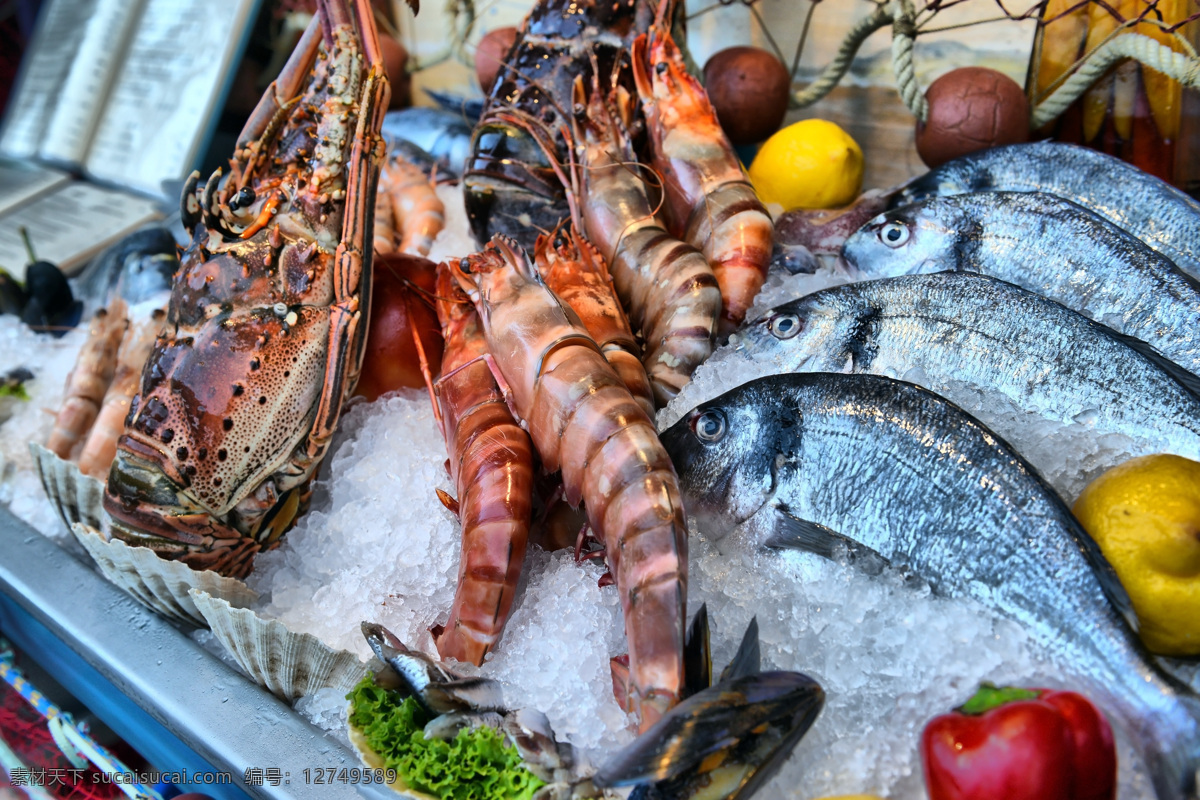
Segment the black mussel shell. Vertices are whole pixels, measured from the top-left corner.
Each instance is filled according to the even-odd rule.
[[[36,261],[26,267],[25,286],[29,299],[38,301],[43,312],[50,315],[57,315],[69,310],[74,300],[70,286],[66,278],[57,266],[47,261]]]

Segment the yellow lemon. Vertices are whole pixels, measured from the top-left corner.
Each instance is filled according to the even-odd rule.
[[[857,197],[861,189],[863,173],[863,153],[858,144],[837,124],[825,120],[811,119],[795,123],[778,131],[762,145],[749,169],[749,177],[763,203],[782,206],[783,210],[833,208],[847,205]]]
[[[1174,455],[1154,455],[1133,459],[1105,472],[1085,488],[1075,504],[1074,513],[1115,569],[1131,599],[1138,618],[1141,638],[1151,652],[1167,655],[1200,655],[1200,463]]]

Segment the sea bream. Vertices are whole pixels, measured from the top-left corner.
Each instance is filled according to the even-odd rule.
[[[952,160],[903,187],[893,200],[892,208],[930,197],[985,191],[1047,192],[1071,200],[1106,218],[1172,260],[1181,269],[1200,280],[1200,204],[1185,193],[1123,161],[1088,148],[1056,142],[1045,141],[992,148]]]
[[[1178,269],[1170,260],[1105,219],[1067,200],[1045,193],[985,192],[931,198],[877,215],[844,243],[842,258],[867,278],[953,270],[977,272],[1013,283],[1058,302],[1120,332],[1150,344],[1165,356],[1195,374],[1200,374],[1200,282]]]
[[[925,580],[942,597],[969,597],[1018,622],[1068,679],[1118,718],[1146,758],[1158,800],[1197,797],[1196,770],[1200,760],[1200,698],[1155,666],[1131,628],[1131,606],[1111,567],[1057,495],[1004,441],[953,404],[915,385],[871,375],[790,374],[755,380],[693,410],[661,436],[677,468],[688,513],[706,534],[719,538],[749,519],[775,529],[769,544],[810,550],[827,556],[844,550],[879,557]]]
[[[1197,385],[1200,380],[1142,346],[1056,303],[1014,285],[979,274],[949,272],[874,280],[829,288],[777,307],[738,333],[742,355],[772,372],[846,372],[884,375],[912,381],[974,410],[979,390],[1005,396],[1016,409],[1057,421],[1086,423],[1083,433],[1091,440],[1111,433],[1127,436],[1134,455],[1165,451],[1200,461],[1200,396],[1183,384]],[[1002,436],[1017,439],[1028,420],[985,403],[977,413]]]

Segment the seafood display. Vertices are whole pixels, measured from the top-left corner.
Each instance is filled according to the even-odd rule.
[[[663,434],[663,441],[679,470],[682,491],[691,515],[717,537],[759,514],[771,534],[763,543],[833,555],[848,549],[854,558],[902,565],[942,595],[973,597],[1018,621],[1059,663],[1072,664],[1092,695],[1105,700],[1140,738],[1160,800],[1195,796],[1195,772],[1200,762],[1200,699],[1161,671],[1145,652],[1126,619],[1132,615],[1129,600],[1108,563],[1059,498],[1025,461],[990,431],[945,400],[919,387],[881,377],[819,373],[775,376],[748,383],[695,410]]]
[[[866,277],[883,277],[915,273],[960,270],[982,273],[1023,287],[1150,345],[1192,374],[1200,374],[1200,282],[1178,269],[1173,262],[1105,219],[1062,198],[1042,193],[1016,193],[996,191],[931,198],[878,215],[845,241],[841,256]]]
[[[982,191],[1046,192],[1067,199],[1099,214],[1159,252],[1194,278],[1200,279],[1200,239],[1196,236],[1200,219],[1200,203],[1166,183],[1118,159],[1084,147],[1047,141],[994,148],[953,160],[905,186],[891,202],[894,207],[931,197]]]
[[[1200,699],[1150,641],[1136,586],[1074,500],[1092,478],[1139,455],[1170,460],[1087,501],[1120,545],[1143,542],[1163,574],[1192,570],[1190,510],[1143,538],[1120,527],[1120,497],[1152,482],[1175,505],[1200,466],[1200,203],[1109,157],[1055,142],[999,147],[952,161],[894,190],[870,190],[846,209],[769,214],[721,127],[688,55],[682,6],[674,0],[535,0],[474,125],[463,113],[417,109],[385,114],[390,91],[369,0],[318,0],[316,14],[240,134],[228,170],[188,178],[179,207],[190,242],[180,256],[166,228],[138,232],[104,253],[76,285],[95,315],[63,394],[38,403],[58,411],[46,449],[30,448],[48,497],[103,574],[154,610],[188,626],[205,625],[252,678],[341,736],[371,766],[402,773],[389,722],[367,729],[369,714],[407,704],[410,741],[448,743],[482,731],[514,756],[522,798],[773,799],[862,791],[906,798],[935,793],[916,768],[921,724],[984,680],[1077,690],[1112,720],[1100,798],[1200,799]],[[17,393],[42,376],[4,361]],[[441,791],[402,780],[392,787],[421,799]],[[144,315],[166,288],[167,309]],[[714,680],[713,654],[729,664]]]
[[[117,537],[202,569],[244,577],[256,552],[274,546],[307,502],[310,478],[326,451],[343,403],[357,380],[365,336],[361,320],[370,303],[371,249],[368,245],[378,172],[384,149],[379,129],[389,95],[369,4],[324,1],[279,78],[272,84],[243,130],[227,181],[218,170],[197,194],[199,174],[194,172],[184,191],[181,214],[193,237],[175,280],[166,323],[145,371],[109,476],[105,502]]]

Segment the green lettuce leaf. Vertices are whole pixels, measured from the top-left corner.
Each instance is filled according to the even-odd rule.
[[[394,768],[408,788],[448,800],[528,800],[545,783],[525,768],[515,747],[506,746],[501,734],[489,727],[460,732],[452,741],[424,739],[423,728],[430,719],[414,698],[401,698],[401,693],[376,686],[372,675],[368,675],[346,696],[352,703],[348,722],[366,738],[369,748],[383,759],[387,768]]]

